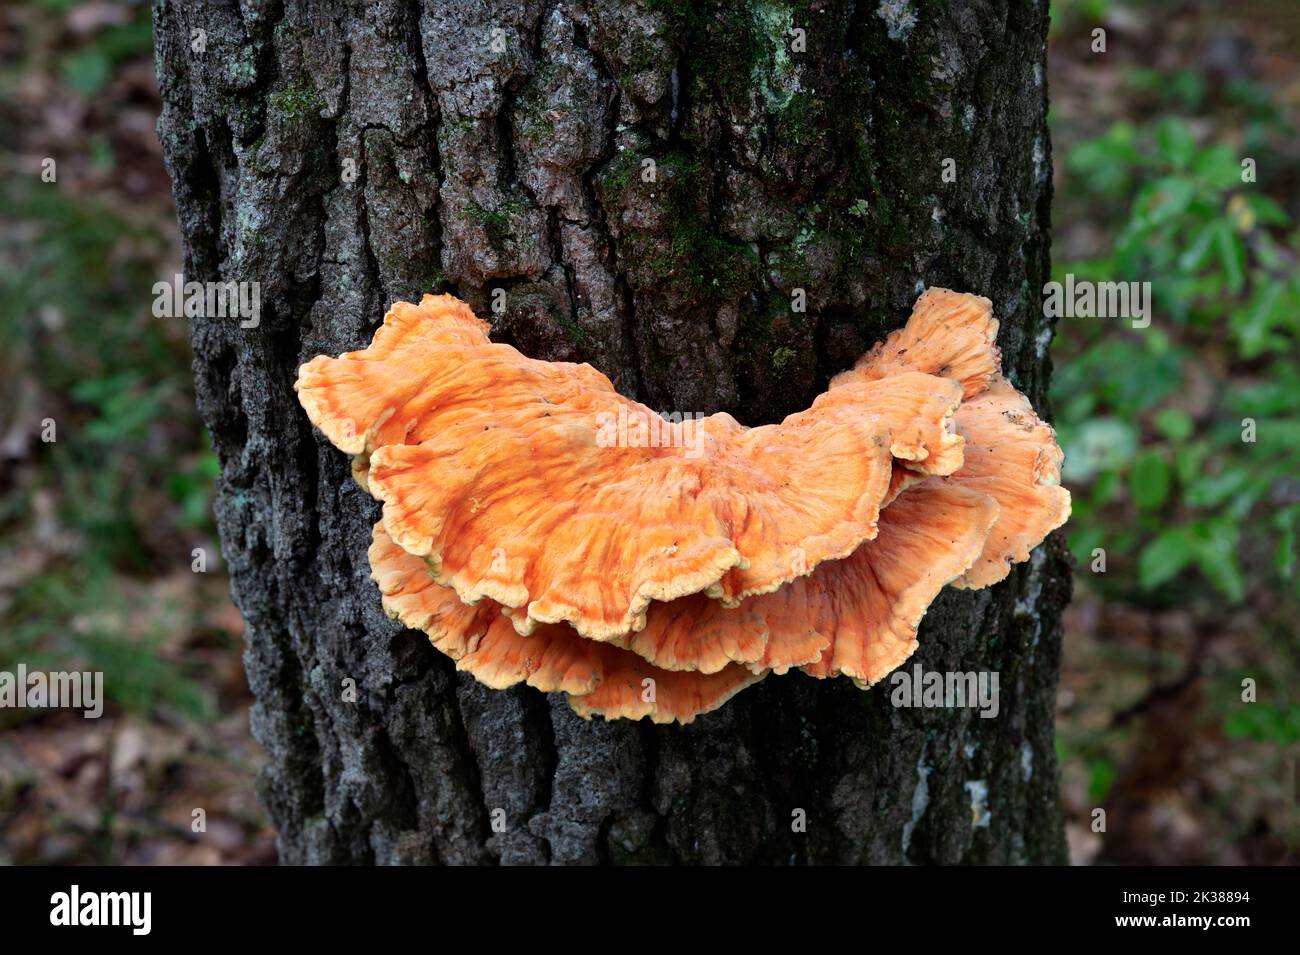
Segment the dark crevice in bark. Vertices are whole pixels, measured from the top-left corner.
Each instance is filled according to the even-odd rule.
[[[482,772],[479,763],[479,754],[471,742],[465,726],[464,715],[459,707],[451,706],[449,710],[452,721],[449,739],[457,757],[458,768],[464,777],[466,786],[472,793],[483,794]],[[482,799],[474,800],[472,808],[476,812],[475,825],[481,843],[485,842],[487,837],[492,831],[490,814],[492,809]]]
[[[611,240],[607,213],[597,193],[595,179],[608,165],[617,153],[617,136],[623,93],[601,52],[593,47],[583,24],[574,20],[575,44],[590,53],[600,78],[614,88],[613,98],[607,110],[607,118],[602,131],[602,145],[599,155],[580,175],[581,191],[592,213],[591,227],[601,236],[604,263],[615,278],[615,290],[620,318],[620,336],[623,349],[630,357],[628,372],[633,384],[630,388],[625,384],[621,389],[626,395],[642,400],[647,399],[641,359],[637,349],[635,305],[623,271],[619,267],[616,248]]]
[[[637,804],[652,816],[653,824],[647,836],[650,861],[680,864],[682,860],[670,844],[667,835],[668,817],[654,811],[654,787],[661,761],[658,735],[654,726],[639,726],[637,730],[644,755],[644,762],[637,799]]]
[[[626,338],[631,358],[635,393],[632,397],[647,403],[652,400],[647,387],[644,369],[644,360],[635,330],[635,300],[631,289],[626,280],[621,274],[616,272],[615,288],[622,304],[623,313],[629,318],[626,324]],[[610,254],[617,269],[617,260],[613,253]]]
[[[540,755],[539,759],[538,774],[542,782],[541,790],[538,795],[538,803],[528,821],[537,816],[549,812],[552,804],[555,772],[559,762],[554,728],[551,721],[549,704],[545,696],[535,693],[524,693],[521,699],[522,707],[526,717],[526,724],[534,733]],[[550,841],[543,839],[544,862],[551,862]]]

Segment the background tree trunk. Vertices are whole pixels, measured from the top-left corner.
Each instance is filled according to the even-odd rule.
[[[1051,331],[1036,303],[1047,274],[1050,170],[1044,79],[1046,0],[745,0],[681,3],[664,0],[279,0],[154,0],[157,59],[164,106],[159,125],[184,233],[186,279],[260,282],[261,326],[213,317],[192,322],[198,401],[222,463],[216,509],[235,599],[247,622],[246,666],[256,701],[253,730],[270,755],[260,783],[286,862],[1063,862],[1053,741],[1053,710],[1069,570],[1055,540],[989,592],[945,592],[928,613],[916,658],[926,669],[999,671],[1002,707],[994,720],[967,709],[894,709],[886,683],[865,694],[843,679],[771,678],[686,728],[579,720],[559,697],[485,690],[382,612],[365,554],[378,507],[349,477],[348,461],[313,432],[291,389],[300,361],[366,345],[390,301],[441,288],[469,300],[502,339],[541,359],[588,359],[627,393],[666,411],[729,412],[754,425],[801,408],[872,342],[902,323],[923,284],[980,292],[994,301],[1005,362],[1016,384],[1043,408]],[[492,833],[491,811],[505,809],[507,831]],[[807,833],[791,831],[794,809],[806,811]],[[505,290],[504,312],[491,313],[493,289]],[[344,680],[356,680],[357,702],[343,701]],[[794,289],[806,292],[807,312],[792,310]]]

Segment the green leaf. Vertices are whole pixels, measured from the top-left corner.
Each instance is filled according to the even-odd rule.
[[[1281,205],[1270,197],[1257,193],[1244,193],[1243,198],[1259,223],[1265,225],[1285,226],[1290,222],[1290,218]]]
[[[1120,121],[1111,126],[1102,136],[1079,143],[1069,150],[1066,156],[1066,168],[1084,178],[1087,191],[1117,194],[1128,189],[1134,169],[1142,162],[1136,147],[1136,128],[1128,121]]]
[[[1215,508],[1242,489],[1250,479],[1250,473],[1239,464],[1235,467],[1227,466],[1222,473],[1215,475],[1201,475],[1193,480],[1186,496],[1186,502],[1191,506],[1197,508]]]
[[[1225,722],[1224,731],[1229,738],[1245,738],[1286,746],[1300,739],[1300,708],[1272,705],[1262,702],[1242,704]]]
[[[1201,474],[1204,463],[1210,452],[1210,445],[1201,439],[1190,443],[1178,449],[1175,456],[1175,463],[1178,480],[1183,484],[1189,484]]]
[[[1300,419],[1282,419],[1278,418],[1258,421],[1258,442],[1260,450],[1270,454],[1285,454],[1293,457],[1297,448],[1300,448]]]
[[[1245,586],[1236,554],[1239,535],[1235,522],[1227,520],[1217,520],[1209,524],[1194,525],[1193,544],[1197,564],[1203,576],[1219,591],[1233,603],[1238,603],[1244,598]]]
[[[1189,126],[1178,118],[1169,117],[1162,121],[1157,130],[1157,143],[1161,158],[1177,168],[1185,168],[1191,160],[1196,149],[1195,139]]]
[[[1234,413],[1259,417],[1278,417],[1300,410],[1300,377],[1295,370],[1282,366],[1274,371],[1270,380],[1240,388],[1230,399],[1230,406]]]
[[[1094,482],[1091,496],[1092,502],[1099,506],[1110,502],[1114,497],[1119,484],[1119,475],[1113,470],[1099,474]]]
[[[1241,185],[1241,169],[1238,158],[1232,148],[1224,144],[1217,144],[1198,152],[1192,163],[1192,171],[1214,189],[1220,191],[1226,190]]]
[[[1196,231],[1190,244],[1178,259],[1179,269],[1191,275],[1202,268],[1208,259],[1214,244],[1216,236],[1216,230],[1214,222],[1200,226]]]
[[[1189,532],[1182,528],[1175,528],[1161,533],[1142,550],[1138,562],[1139,585],[1145,590],[1153,589],[1178,575],[1195,557],[1194,543]]]
[[[1197,184],[1190,179],[1180,176],[1168,176],[1157,180],[1145,190],[1139,199],[1143,210],[1131,225],[1142,231],[1170,222],[1185,213],[1197,195]]]
[[[1283,308],[1286,286],[1280,283],[1268,282],[1265,276],[1265,281],[1256,281],[1259,291],[1244,308],[1234,311],[1231,317],[1231,324],[1240,341],[1243,357],[1247,359],[1256,358],[1267,350],[1273,328],[1284,318]]]
[[[62,71],[65,81],[77,92],[84,96],[94,95],[106,85],[111,74],[111,66],[108,58],[101,49],[91,48],[67,55],[62,62]]]
[[[1130,490],[1137,506],[1144,510],[1156,510],[1168,499],[1171,483],[1170,468],[1160,452],[1152,450],[1144,453],[1135,460],[1130,477]]]
[[[1295,548],[1295,528],[1289,525],[1281,529],[1275,555],[1275,566],[1280,578],[1289,579],[1294,574],[1296,561]]]
[[[1235,294],[1243,289],[1246,263],[1246,250],[1241,238],[1227,221],[1223,221],[1218,224],[1216,231],[1216,244],[1218,249],[1220,262],[1225,274],[1229,289]]]
[[[1194,432],[1195,426],[1191,417],[1180,409],[1172,408],[1164,408],[1155,415],[1155,425],[1158,431],[1165,437],[1176,442],[1186,441]]]
[[[1103,802],[1111,789],[1117,775],[1116,767],[1108,760],[1104,758],[1098,758],[1091,761],[1089,765],[1090,776],[1089,787],[1089,797],[1096,802]]]
[[[1253,248],[1258,264],[1267,270],[1276,271],[1284,271],[1289,263],[1281,248],[1267,232],[1258,232]]]
[[[1105,535],[1102,528],[1094,525],[1071,535],[1068,544],[1071,553],[1077,562],[1083,567],[1087,567],[1092,558],[1093,550],[1103,546]]]
[[[1296,526],[1300,521],[1300,504],[1294,504],[1280,510],[1275,516],[1273,522],[1279,533],[1279,539],[1275,555],[1275,566],[1279,576],[1285,579],[1294,576],[1296,561]]]
[[[1065,450],[1065,462],[1062,473],[1067,480],[1083,482],[1099,472],[1124,467],[1136,451],[1137,441],[1133,427],[1128,423],[1119,419],[1099,417],[1082,423],[1068,434],[1062,434]]]
[[[150,53],[153,45],[152,26],[150,18],[146,15],[127,23],[111,27],[106,30],[96,38],[96,43],[110,60],[115,63]]]

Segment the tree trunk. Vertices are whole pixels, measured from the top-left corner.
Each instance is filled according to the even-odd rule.
[[[1014,381],[1043,409],[1051,329],[1036,302],[1047,273],[1050,169],[1044,77],[1046,0],[838,0],[699,2],[656,0],[352,0],[154,0],[157,60],[164,105],[159,125],[184,235],[186,279],[260,282],[260,325],[197,317],[191,325],[198,401],[223,467],[215,505],[235,600],[247,623],[246,667],[256,702],[252,729],[270,757],[259,783],[286,862],[1063,862],[1053,738],[1054,701],[1069,570],[1055,538],[991,591],[944,593],[927,614],[916,661],[929,670],[999,672],[1000,711],[894,708],[888,682],[864,693],[845,680],[772,677],[687,727],[579,720],[559,696],[487,690],[382,612],[365,554],[379,507],[349,477],[349,461],[312,430],[291,388],[301,361],[365,346],[390,301],[444,289],[469,301],[502,339],[537,358],[590,360],[624,392],[665,411],[730,411],[746,424],[768,423],[804,406],[874,341],[902,323],[923,284],[977,292],[993,299],[1005,364]]]

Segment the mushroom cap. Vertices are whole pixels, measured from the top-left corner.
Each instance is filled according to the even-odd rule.
[[[944,584],[978,589],[1004,579],[1012,563],[1028,559],[1029,550],[1069,516],[1069,493],[1058,486],[1061,453],[1050,427],[1036,417],[1027,401],[997,371],[999,356],[993,343],[997,328],[986,299],[933,289],[922,296],[908,324],[858,365],[858,378],[840,376],[839,386],[916,371],[953,374],[972,395],[956,412],[958,430],[967,440],[963,467],[941,481],[918,471],[911,462],[895,463],[877,537],[862,544],[849,558],[822,564],[805,580],[797,580],[774,593],[748,599],[732,613],[689,599],[649,608],[646,627],[626,643],[658,667],[713,669],[734,661],[780,673],[798,664],[817,677],[843,672],[869,685],[903,662],[915,648],[919,620]],[[823,641],[827,652],[809,665],[801,656]],[[945,486],[977,492],[962,499],[946,494]]]
[[[700,594],[650,606],[647,628],[612,642],[587,641],[566,624],[541,625],[527,635],[519,635],[489,599],[472,608],[460,603],[452,589],[436,585],[422,562],[398,547],[377,523],[370,553],[373,577],[379,582],[386,610],[408,625],[428,632],[432,643],[486,685],[501,689],[523,681],[538,689],[594,697],[573,704],[580,712],[595,701],[615,700],[623,715],[681,718],[695,703],[731,687],[727,696],[747,685],[743,672],[756,678],[800,666],[815,677],[845,674],[869,686],[914,653],[920,620],[937,593],[978,559],[999,509],[992,497],[932,478],[903,492],[880,518],[880,534],[843,560],[831,561],[774,592],[750,598],[733,610]],[[652,676],[667,694],[654,708],[640,700],[643,679]],[[457,638],[446,631],[457,624],[468,629]],[[684,676],[719,677],[697,683]],[[611,678],[621,690],[612,698]]]
[[[454,660],[458,660],[483,638],[499,613],[499,608],[489,602],[472,605],[461,602],[453,592],[435,582],[424,563],[403,551],[383,530],[382,522],[376,522],[368,555],[372,577],[378,585],[386,613],[410,628],[425,632],[434,646]]]
[[[979,556],[1000,509],[989,495],[973,492],[935,477],[904,490],[882,514],[878,537],[859,548],[849,559],[825,565],[825,586],[834,599],[827,605],[830,644],[817,662],[803,666],[805,672],[818,678],[846,674],[865,687],[877,682],[911,656],[918,644],[917,634],[922,618],[943,587],[957,579]]]
[[[526,636],[518,634],[491,600],[472,608],[462,603],[452,589],[435,584],[424,563],[395,544],[379,522],[375,525],[369,553],[373,577],[379,585],[386,613],[408,626],[426,631],[435,647],[456,661],[456,666],[491,688],[503,689],[523,682],[544,692],[565,692],[573,709],[585,718],[598,714],[610,719],[650,717],[654,722],[689,722],[697,715],[715,709],[740,690],[762,679],[765,674],[732,664],[713,673],[659,670],[635,654],[610,644],[584,639],[566,624],[542,625]]]
[[[776,425],[745,429],[727,414],[673,424],[617,393],[605,377],[588,366],[537,361],[486,338],[486,327],[456,300],[426,295],[421,306],[393,306],[370,350],[304,364],[297,387],[310,416],[341,449],[370,456],[363,480],[384,505],[384,525],[400,547],[427,560],[438,582],[453,587],[467,604],[486,597],[517,611],[510,616],[521,635],[540,623],[570,622],[585,637],[610,640],[643,626],[647,605],[702,591],[732,604],[807,573],[821,561],[845,556],[875,533],[875,521],[888,489],[891,454],[927,473],[949,474],[960,466],[962,441],[951,421],[962,391],[954,382],[915,372],[851,383],[822,395],[809,408]],[[658,430],[654,447],[641,445],[631,437],[641,425]]]
[[[1028,400],[1000,375],[986,391],[963,403],[957,414],[957,426],[966,438],[966,461],[961,470],[943,480],[989,495],[998,501],[1001,510],[978,561],[953,585],[963,588],[981,589],[1006,578],[1012,564],[1028,560],[1031,549],[1068,520],[1071,512],[1071,493],[1059,484],[1063,453],[1050,426],[1037,417]]]
[[[713,671],[738,663],[757,671],[780,673],[798,665],[819,678],[841,672],[871,684],[901,663],[915,650],[917,628],[929,605],[944,586],[962,575],[979,556],[999,510],[991,496],[931,478],[903,491],[881,515],[877,537],[860,545],[848,558],[822,563],[809,576],[799,578],[775,591],[749,598],[734,610],[696,596],[651,606],[644,629],[627,637],[624,644],[658,668]]]
[[[987,392],[963,404],[957,415],[959,429],[967,436],[966,463],[953,476],[931,477],[909,473],[909,482],[880,514],[878,534],[844,559],[822,563],[809,577],[797,579],[775,592],[750,598],[733,611],[696,597],[650,606],[646,628],[629,636],[624,644],[660,668],[695,668],[709,672],[735,662],[780,674],[793,665],[819,677],[843,673],[870,686],[913,653],[920,619],[945,584],[978,590],[1006,578],[1012,563],[1028,560],[1030,550],[1070,516],[1069,492],[1058,485],[1061,452],[1050,428],[1034,415],[1027,400],[1000,376]],[[827,649],[810,662],[806,656],[821,644]]]
[[[1052,428],[1036,415],[1030,403],[1000,373],[1000,353],[995,343],[998,326],[987,298],[930,287],[919,297],[909,321],[857,362],[854,369],[833,378],[831,388],[866,379],[876,380],[906,370],[956,379],[962,383],[964,400],[956,415],[957,429],[966,439],[964,464],[948,480],[995,497],[1001,510],[980,559],[953,586],[979,589],[1000,581],[1009,575],[1011,564],[1028,560],[1030,550],[1069,518],[1071,507],[1069,491],[1059,485],[1063,455]],[[923,479],[908,463],[894,469],[885,505],[904,487]]]
[[[830,642],[821,619],[809,619],[810,612],[828,598],[825,589],[826,574],[841,561],[830,561],[818,566],[809,576],[800,577],[771,592],[750,597],[733,608],[699,594],[649,606],[646,627],[622,638],[619,643],[659,669],[716,672],[737,663],[752,671],[785,674],[790,668],[818,661]]]
[[[766,673],[754,673],[742,666],[731,665],[713,674],[684,671],[666,671],[656,669],[634,654],[605,646],[606,654],[619,654],[617,666],[608,666],[603,681],[589,694],[571,696],[568,703],[584,719],[598,714],[608,719],[623,718],[638,719],[648,716],[655,723],[689,723],[698,715],[717,709],[737,693],[763,679]],[[654,679],[654,700],[646,700],[647,679]]]
[[[894,332],[859,359],[854,368],[835,376],[830,383],[831,389],[858,381],[884,378],[904,370],[913,370],[957,380],[962,384],[964,398],[968,399],[984,391],[1000,373],[1001,357],[995,341],[999,325],[992,315],[992,305],[988,298],[931,286],[920,295],[905,326]]]
[[[318,355],[300,367],[294,389],[310,420],[340,452],[360,456],[386,444],[406,442],[409,420],[395,412],[414,403],[418,406],[424,383],[418,372],[425,353],[441,344],[467,345],[485,340],[490,327],[475,316],[468,305],[449,295],[425,295],[418,306],[401,300],[392,305],[367,348],[338,356]],[[399,369],[409,374],[391,374]]]

